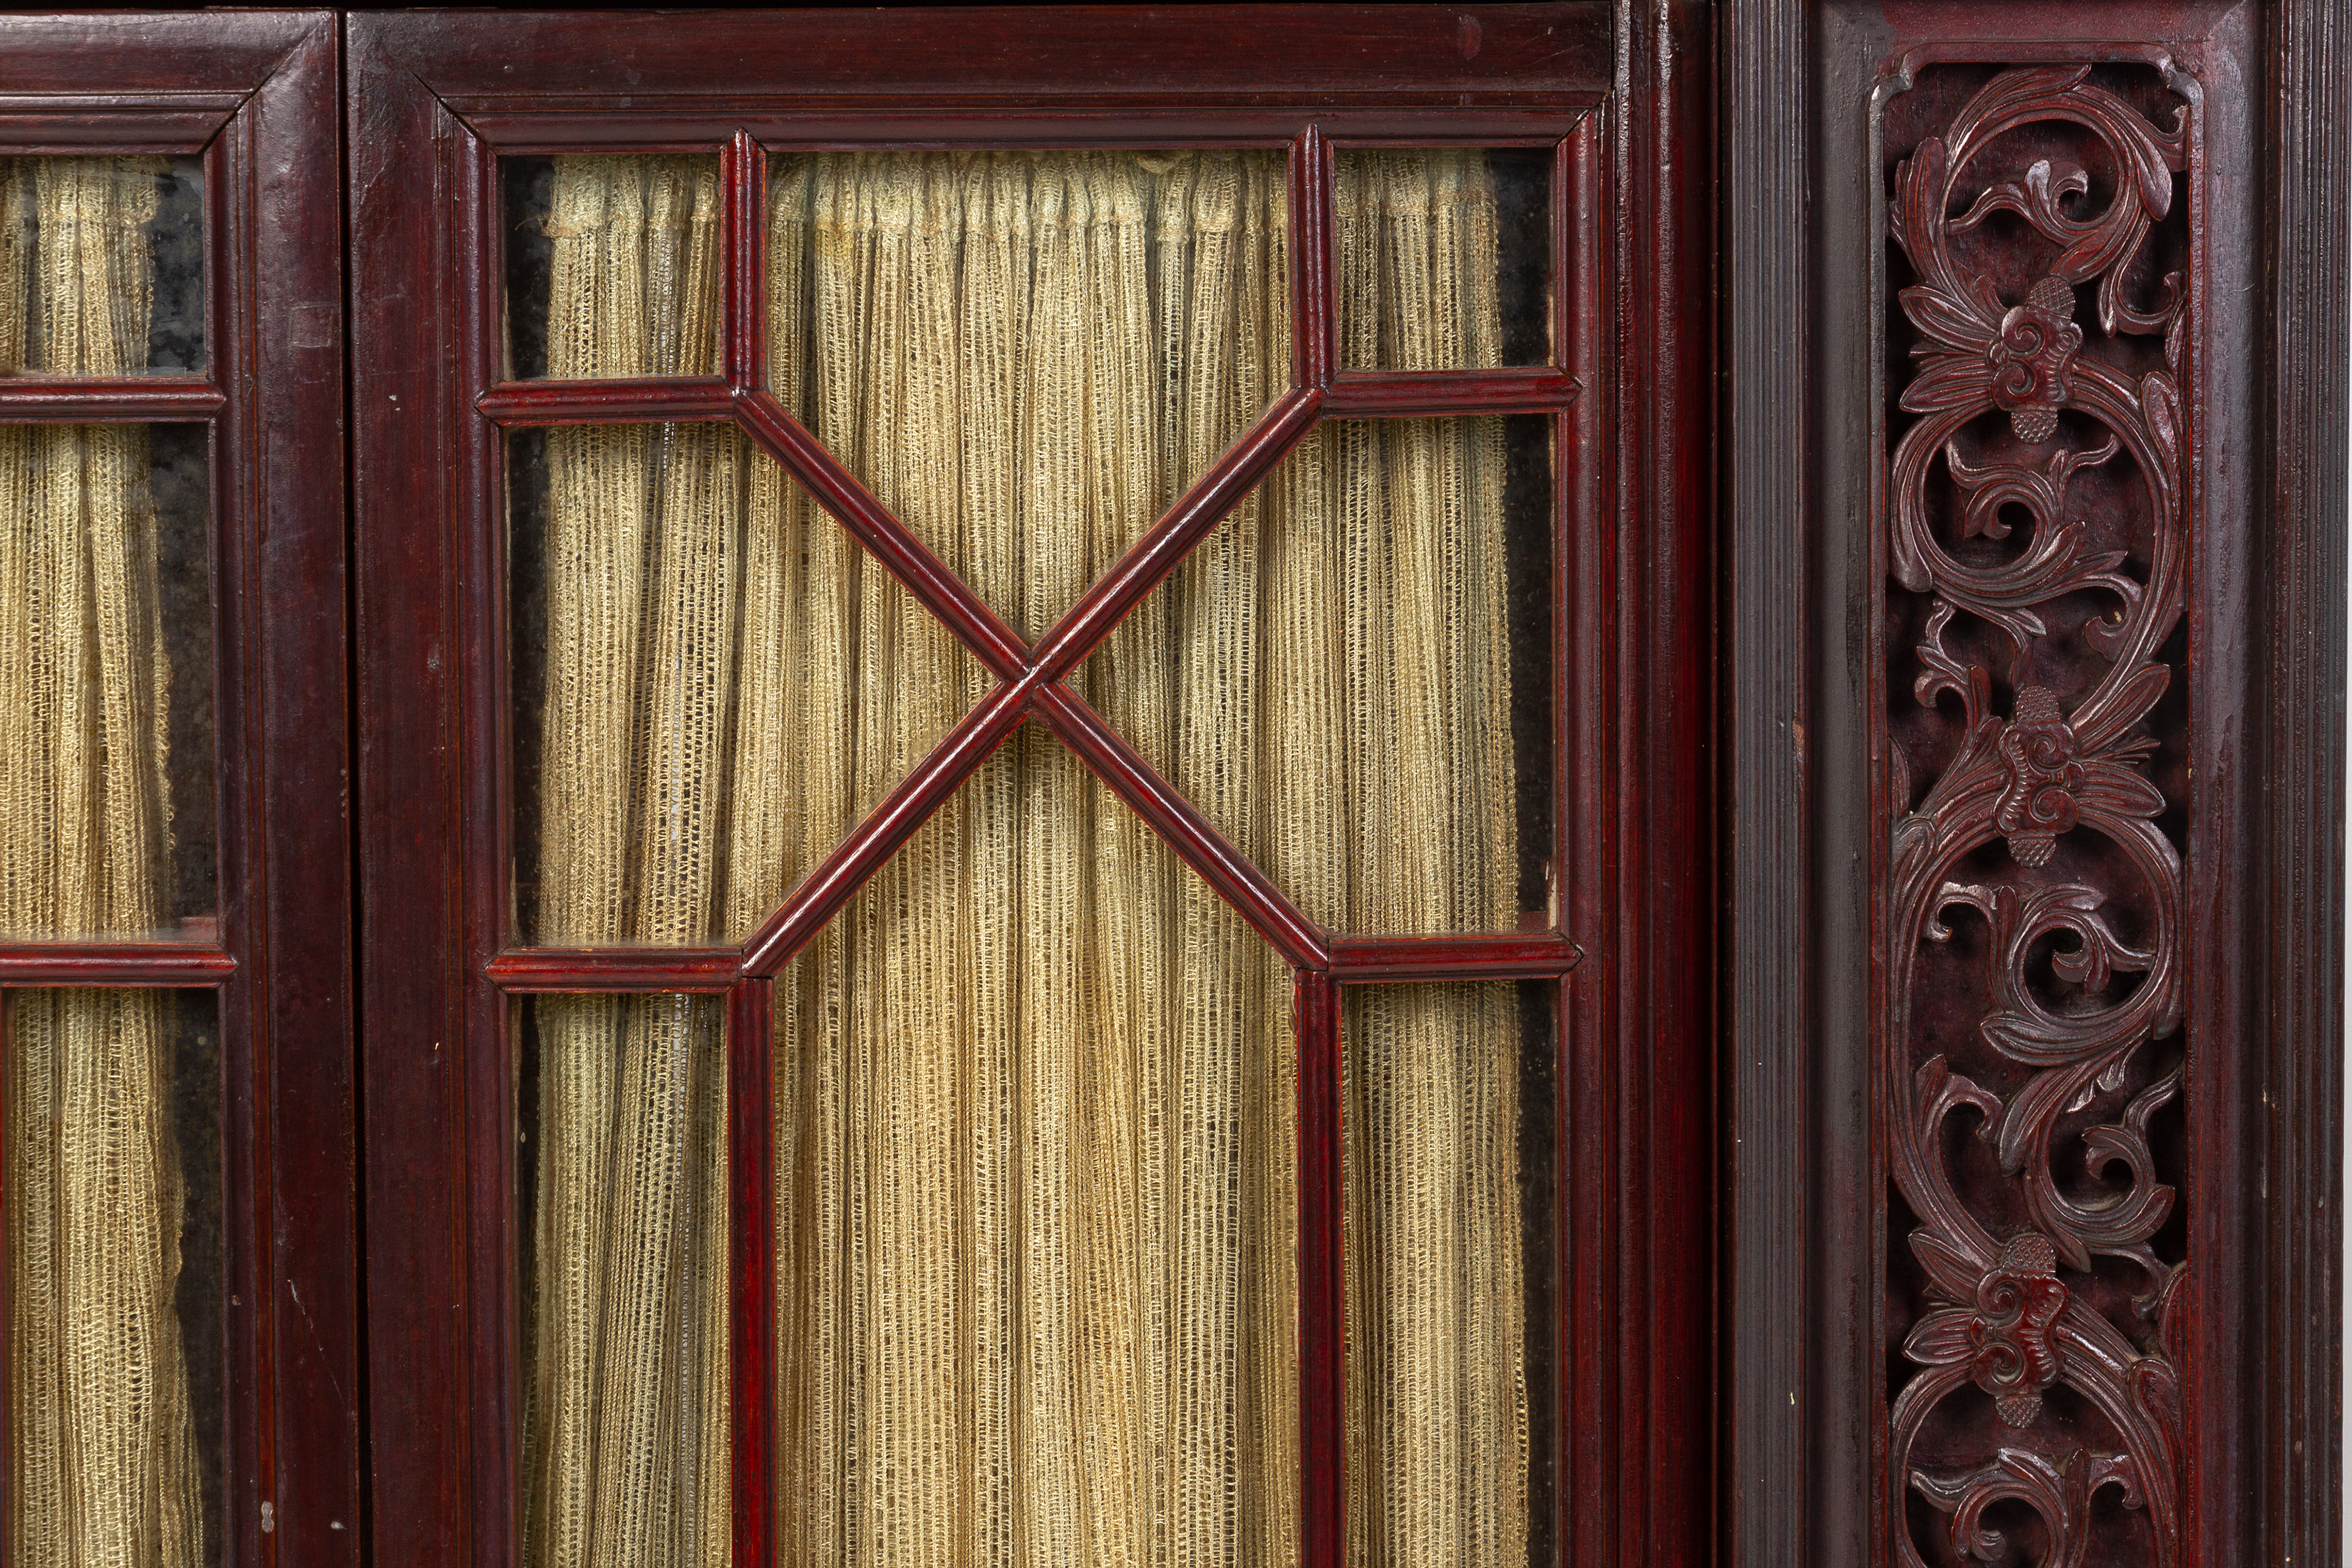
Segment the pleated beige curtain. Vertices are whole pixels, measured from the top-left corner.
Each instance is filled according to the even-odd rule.
[[[784,1400],[783,1541],[794,1564],[1276,1563],[1296,1558],[1290,1056],[1278,1047],[1289,981],[1264,947],[1052,738],[1031,729],[992,760],[789,973],[779,1018]],[[1286,197],[1276,158],[978,154],[809,158],[782,167],[772,195],[772,331],[779,391],[898,514],[1024,633],[1040,633],[1268,403],[1287,372]],[[1249,667],[1183,668],[1170,634],[1180,616],[1213,618],[1215,586],[1248,570],[1255,502],[1202,557],[1200,591],[1149,601],[1085,673],[1088,694],[1150,758],[1233,753],[1255,681]],[[940,715],[907,706],[976,696],[931,619],[863,563],[855,775],[902,775]]]
[[[997,753],[795,962],[777,985],[782,1542],[793,1564],[1289,1564],[1297,1556],[1291,979],[1269,951],[1046,733],[1031,727]],[[780,163],[771,196],[771,337],[776,393],[900,517],[1026,636],[1041,632],[1263,409],[1287,379],[1287,208],[1280,158],[1248,153],[817,154]],[[752,927],[983,690],[987,677],[835,523],[730,434],[685,426],[560,432],[550,437],[541,939],[557,943],[699,941]],[[1433,931],[1507,923],[1516,850],[1500,594],[1501,446],[1483,426],[1319,435],[1118,630],[1078,679],[1103,714],[1332,924]],[[539,1008],[541,1079],[525,1460],[528,1562],[720,1564],[725,1550],[722,1145],[717,1019],[702,1004],[565,999]],[[1360,1504],[1382,1510],[1360,1561],[1497,1564],[1525,1559],[1526,1396],[1519,1370],[1515,1006],[1479,987],[1380,992],[1358,1012],[1362,1150],[1351,1168],[1358,1366]],[[716,188],[679,160],[557,160],[550,374],[704,371]],[[1494,331],[1492,199],[1475,154],[1413,154],[1424,203],[1349,254],[1367,282],[1403,267],[1455,293],[1464,331]],[[1374,774],[1431,759],[1444,799]],[[1445,874],[1426,888],[1430,826],[1451,822]],[[1485,210],[1433,240],[1430,205]]]
[[[720,1007],[714,997],[549,996],[535,1005],[541,1064],[532,1291],[526,1304],[521,1523],[524,1562],[547,1568],[715,1568],[728,1561],[724,1059]],[[557,429],[547,437],[547,689],[543,710],[541,937],[560,946],[686,942],[712,938],[723,827],[720,807],[740,590],[743,446],[729,426],[632,426]],[[559,160],[548,226],[552,244],[548,371],[557,377],[711,374],[718,292],[719,195],[713,159]]]
[[[1259,730],[1276,809],[1253,838],[1276,879],[1312,918],[1335,929],[1391,932],[1510,930],[1517,915],[1518,833],[1510,728],[1502,420],[1468,418],[1327,424],[1273,478],[1266,626],[1272,711]],[[1381,1568],[1499,1568],[1528,1562],[1527,1386],[1517,1080],[1521,1023],[1515,987],[1492,984],[1364,987],[1344,993],[1350,1561]],[[1334,195],[1343,363],[1417,369],[1497,363],[1501,331],[1494,184],[1476,153],[1342,154]]]
[[[10,1561],[23,1568],[194,1568],[206,1553],[183,1332],[174,1306],[184,1200],[170,1114],[171,1047],[165,999],[152,991],[20,991],[8,997],[5,1141],[9,1284],[7,1530]],[[171,926],[165,661],[158,588],[157,529],[145,429],[133,426],[0,426],[0,931],[20,937],[157,933]],[[144,230],[156,210],[160,160],[15,159],[0,169],[0,368],[61,375],[117,376],[145,366],[154,276]]]

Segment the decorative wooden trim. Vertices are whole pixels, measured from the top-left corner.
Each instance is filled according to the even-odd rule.
[[[1322,415],[1327,418],[1419,417],[1486,414],[1557,413],[1574,402],[1580,391],[1574,378],[1549,366],[1475,370],[1408,372],[1342,371],[1333,376],[1324,397]]]
[[[2346,647],[2347,414],[2347,346],[2352,331],[2342,280],[2352,271],[2352,25],[2339,7],[2312,0],[2268,7],[2268,175],[2263,183],[2265,430],[2257,681],[2260,759],[2249,793],[2263,824],[2250,897],[2259,1103],[2263,1268],[2251,1299],[2266,1421],[2254,1462],[2264,1540],[2250,1555],[2261,1563],[2328,1563],[2342,1551],[2343,1122]]]
[[[2149,1510],[2105,1498],[2092,1531],[2024,1458],[1974,1489],[2071,1518],[2084,1562],[2330,1562],[2337,1553],[2341,1037],[2346,315],[2331,280],[2347,269],[2344,23],[2311,0],[2264,7],[2123,0],[2070,5],[1734,0],[1726,16],[1724,232],[1733,375],[1724,412],[1732,508],[1731,820],[1733,1192],[1742,1217],[1727,1229],[1727,1560],[1744,1565],[1892,1563],[1903,1491],[1871,1433],[1902,1413],[1877,1401],[1891,1342],[1927,1327],[1881,1316],[1889,1268],[1907,1268],[1878,1184],[1902,1135],[1855,1113],[1899,1083],[1860,1072],[1853,1042],[1887,1040],[1872,1008],[1897,984],[1860,918],[1895,875],[1870,728],[1908,703],[1908,668],[1889,710],[1868,685],[1903,648],[1875,649],[1887,579],[1868,552],[1883,514],[1875,420],[1925,368],[1872,357],[1895,302],[1873,294],[1882,178],[1872,104],[1881,68],[1981,61],[1983,70],[2123,60],[2157,68],[2194,108],[2178,184],[2187,194],[2190,333],[2179,344],[2180,597],[2187,654],[2166,700],[2168,833],[2188,846],[2172,940],[2189,1083],[2153,1152],[2186,1217],[2175,1336],[2161,1347],[2180,1375],[2176,1540],[2154,1545]],[[1801,1251],[1788,1251],[1746,1217],[1759,1205],[1804,1226]],[[2160,1362],[2134,1351],[2126,1372],[2153,1394]],[[1999,813],[2005,764],[1990,763],[1983,809]],[[1801,1289],[1767,1286],[1796,1258],[1806,1268]],[[1775,618],[1801,617],[1806,632],[1766,635]],[[1803,554],[1790,580],[1773,542]],[[1914,1489],[1915,1528],[1937,1515]]]
[[[1889,689],[1871,709],[1884,847],[1875,917],[1881,983],[1877,1108],[1886,1174],[1913,1218],[1906,1242],[1924,1280],[1889,1257],[1887,1295],[1903,1298],[1908,1328],[1884,1331],[1906,1368],[1890,1384],[1882,1493],[1890,1556],[1919,1552],[1913,1493],[1947,1519],[1955,1551],[1982,1539],[1987,1507],[2019,1503],[2037,1513],[2061,1562],[2140,1540],[2128,1522],[2100,1522],[2094,1510],[2105,1487],[2145,1513],[2147,1540],[2130,1549],[2165,1568],[2182,1561],[2188,1270],[2155,1246],[2189,1172],[2158,1163],[2151,1121],[2202,1074],[2206,1040],[2189,1039],[2187,1065],[2166,1070],[2148,1060],[2188,1010],[2181,851],[2157,819],[2181,805],[2157,784],[2155,706],[2187,672],[2163,652],[2188,605],[2192,456],[2202,448],[2193,376],[2200,366],[2205,257],[2192,240],[2178,271],[2144,289],[2129,281],[2156,224],[2189,227],[2174,191],[2202,133],[2200,101],[2185,78],[2171,119],[2087,79],[2093,60],[2001,68],[1906,154],[1886,210],[1889,241],[1916,280],[1898,299],[1920,338],[1912,367],[1884,366],[1890,397],[1916,419],[1890,432],[1881,524],[1889,616],[1913,595],[1927,611],[1915,647],[1882,643],[1873,672]],[[2011,130],[2054,121],[2087,130],[2129,182],[2093,221],[2061,213],[2070,164],[2002,163],[1995,148]],[[2058,258],[2019,299],[1995,292],[1984,237],[1972,265],[1954,251],[1982,215],[2005,206]],[[1955,919],[1984,922],[1980,1006],[1939,1012],[1917,973],[1926,944],[1951,942]],[[2087,593],[2114,606],[2080,630],[2105,663],[2096,675],[2074,673],[2042,619],[2045,605]],[[1971,1120],[1999,1147],[2000,1187],[1962,1176],[1945,1124]],[[2121,458],[2137,493],[2084,520],[2070,483]],[[1969,535],[2003,536],[2000,508],[2031,514],[2018,553],[1992,566],[1965,556]],[[1948,734],[1887,729],[1904,686]],[[2079,1159],[2127,1183],[2084,1201],[2062,1172]],[[1999,410],[2020,447],[1963,446],[1963,432]],[[2007,658],[1949,637],[1961,616],[2000,635]],[[1929,489],[1940,468],[1966,514],[1933,521]],[[2130,1305],[2118,1304],[2103,1257],[2137,1272]],[[1997,1425],[1958,1411],[1970,1384],[1989,1397]],[[2063,1386],[2089,1412],[2059,1418],[2044,1394]],[[2135,335],[2162,344],[2160,359],[2116,357]],[[2053,979],[2037,978],[2035,955],[2054,942]],[[1934,1461],[1914,1458],[1931,1426],[1941,1426]],[[2088,342],[2076,314],[2088,307],[2104,336]],[[2092,428],[2061,433],[2061,415],[2086,416]],[[1908,89],[1916,56],[1905,58],[1892,85]],[[1951,1060],[1975,1053],[1984,1082]],[[2141,977],[2117,1000],[2109,992],[2122,974]],[[2061,1120],[2095,1106],[2088,1128]]]
[[[0,987],[54,986],[94,987],[217,986],[236,973],[238,964],[230,952],[205,944],[165,942],[49,943],[0,946]]]
[[[1328,971],[1345,984],[1524,978],[1559,978],[1572,972],[1583,959],[1583,952],[1565,932],[1550,931],[1515,935],[1396,936],[1329,935]]]
[[[734,391],[727,378],[697,376],[614,381],[541,381],[501,382],[475,399],[478,411],[503,428],[621,422],[712,421],[734,417]]]
[[[941,620],[992,672],[1005,679],[1016,678],[1027,661],[1025,646],[992,609],[949,570],[930,549],[887,511],[859,481],[768,393],[737,390],[736,417],[744,429],[892,573],[915,598]]]
[[[745,944],[744,973],[757,977],[772,977],[830,918],[1012,733],[1028,713],[1037,678],[1028,677],[992,689],[953,727],[924,762],[898,785],[858,829],[794,889],[776,913]]]
[[[777,1506],[775,1465],[776,1386],[777,1237],[774,1224],[729,1225],[730,1366],[730,1498],[734,1564],[770,1564],[777,1560]],[[748,979],[729,993],[727,1021],[730,1209],[732,1215],[772,1216],[777,1213],[773,1110],[775,1051],[773,984],[767,979]]]
[[[594,949],[519,948],[499,953],[484,966],[484,973],[500,992],[509,994],[582,993],[625,994],[664,993],[726,993],[733,988],[744,963],[741,950],[728,948],[644,949],[624,948]]]
[[[1272,468],[1304,438],[1318,418],[1324,395],[1313,388],[1294,388],[1277,396],[1266,412],[1100,577],[1042,637],[1029,661],[1051,681],[1067,674],[1155,586],[1175,569],[1181,560]]]
[[[1329,975],[1300,969],[1295,982],[1295,1037],[1297,1043],[1297,1141],[1299,1247],[1297,1268],[1301,1568],[1341,1568],[1346,1562],[1346,1382],[1344,1221],[1344,1048],[1338,989]]]
[[[47,381],[13,377],[0,379],[0,422],[133,422],[207,421],[220,414],[228,403],[226,395],[208,379],[157,376],[105,380]]]
[[[1328,940],[1263,872],[1232,847],[1184,796],[1160,778],[1127,742],[1066,686],[1048,682],[1036,689],[1035,712],[1098,778],[1141,816],[1182,859],[1294,967],[1320,969],[1328,963]]]
[[[1807,472],[1808,172],[1803,157],[1811,75],[1804,0],[1740,0],[1725,9],[1719,71],[1724,91],[1718,236],[1727,278],[1724,328],[1730,386],[1721,418],[1727,473],[1724,548],[1728,559],[1727,676],[1721,707],[1727,797],[1722,853],[1730,941],[1722,962],[1727,1055],[1723,1232],[1725,1330],[1718,1343],[1727,1418],[1723,1426],[1727,1562],[1741,1568],[1811,1568],[1825,1559],[1812,1496],[1817,1470],[1805,1443],[1817,1394],[1808,1375],[1808,1326],[1817,1321],[1819,1264],[1809,1247],[1811,1078],[1807,981],[1812,933],[1806,859]]]

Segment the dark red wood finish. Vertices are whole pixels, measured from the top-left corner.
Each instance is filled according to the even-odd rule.
[[[1302,968],[1297,974],[1295,1030],[1297,1046],[1298,1253],[1300,1520],[1308,1561],[1343,1562],[1345,1531],[1345,1292],[1342,1033],[1338,987],[1329,973]]]
[[[1687,172],[1706,133],[1690,59],[1705,41],[1697,7],[1521,6],[1094,8],[673,16],[372,15],[351,21],[357,510],[368,985],[376,1551],[387,1562],[505,1565],[513,1552],[514,1214],[507,996],[521,991],[725,990],[730,994],[736,1552],[741,1568],[772,1563],[773,1316],[768,979],[1022,721],[1049,727],[1299,970],[1302,1436],[1307,1568],[1335,1568],[1344,1556],[1338,984],[1479,977],[1565,978],[1559,1132],[1567,1149],[1554,1286],[1564,1450],[1549,1535],[1563,1564],[1699,1563],[1708,1540],[1708,856],[1705,383],[1705,294],[1704,205]],[[767,149],[899,145],[1286,145],[1291,150],[1295,384],[1034,647],[1026,646],[767,393],[761,280]],[[519,947],[509,926],[500,429],[583,421],[731,417],[947,626],[1001,682],[740,948],[587,953]],[[1554,424],[1559,931],[1376,940],[1318,930],[1062,681],[1319,417],[1547,413]],[[719,147],[726,186],[723,379],[606,384],[499,383],[497,157],[528,152]],[[1533,370],[1339,373],[1330,255],[1332,146],[1445,142],[1554,147],[1555,365]],[[1670,974],[1634,966],[1642,946],[1678,957]]]
[[[2341,7],[2299,0],[2256,7],[2194,0],[1751,0],[1735,8],[1724,217],[1735,352],[1725,417],[1736,537],[1734,668],[1723,722],[1736,753],[1732,991],[1738,1268],[1727,1298],[1738,1562],[1865,1563],[1950,1552],[1953,1515],[1924,1497],[1916,1471],[1961,1504],[1990,1496],[1987,1469],[2138,1447],[2137,1495],[2011,1496],[1993,1516],[2011,1539],[2055,1562],[2199,1564],[2333,1561],[2339,1554],[2346,313],[2347,37]],[[2113,1083],[2118,1099],[2145,1093],[2144,1070],[2185,1063],[2184,1094],[2161,1107],[2132,1184],[2112,1168],[2101,1200],[2160,1183],[2175,1205],[2151,1249],[2179,1274],[2171,1310],[2137,1330],[2092,1271],[2061,1267],[2063,1289],[2123,1322],[2128,1374],[2148,1399],[2101,1431],[2079,1399],[2017,1441],[1975,1390],[1914,1465],[1902,1460],[1898,1401],[1963,1372],[1910,1332],[1936,1304],[1909,1237],[1972,1211],[2000,1238],[2063,1230],[1998,1205],[2006,1173],[1976,1136],[1995,1107],[1962,1102],[1935,1155],[1953,1171],[1954,1204],[1893,1165],[1922,1142],[1904,1122],[1906,1091],[1939,1052],[1995,1088],[2003,1117],[2031,1122],[2029,1062],[2003,1073],[1984,1034],[1985,922],[1959,908],[1940,981],[1904,922],[1905,837],[1968,827],[1958,792],[1928,793],[1953,753],[1905,780],[1889,739],[1917,763],[1937,718],[1914,701],[1924,595],[1893,576],[1893,501],[1915,479],[1893,456],[1921,416],[1898,403],[1924,372],[1897,290],[1936,237],[1890,227],[1895,160],[1948,132],[1969,97],[2004,70],[2075,64],[2149,107],[2172,199],[2153,230],[2189,307],[2150,396],[2178,389],[2177,450],[2134,465],[2177,483],[2169,507],[2129,485],[2070,502],[2066,521],[2133,538],[2123,569],[2181,619],[2147,658],[2166,670],[2162,701],[2127,710],[2157,745],[2141,766],[2181,864],[2134,879],[2077,845],[2068,879],[2150,952],[2143,985],[2179,1005]],[[2045,888],[2064,859],[2037,865],[1998,839],[1952,880]],[[2030,132],[1988,149],[1976,177],[2006,183],[2031,169]],[[2037,683],[1994,671],[2000,722],[2032,724],[2011,687]],[[1980,237],[1996,266],[2022,226]],[[2088,321],[2082,358],[2113,349]],[[2095,1385],[2104,1373],[2085,1358],[2065,1373]],[[2177,546],[2160,574],[2151,540]]]
[[[335,21],[328,12],[13,17],[0,30],[0,153],[81,155],[117,151],[200,154],[205,184],[209,373],[204,376],[0,383],[0,421],[194,422],[209,426],[219,905],[216,942],[90,942],[0,944],[0,986],[209,986],[218,993],[222,1061],[225,1348],[226,1357],[224,1519],[209,1521],[228,1564],[355,1564],[362,1553],[354,1084],[343,511],[341,218],[337,115],[341,88]]]

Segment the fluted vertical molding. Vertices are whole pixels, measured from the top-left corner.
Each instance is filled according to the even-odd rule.
[[[2347,489],[2347,339],[2352,333],[2344,285],[2352,188],[2352,20],[2329,0],[2289,0],[2270,8],[2271,174],[2266,184],[2270,472],[2261,609],[2264,740],[2255,900],[2261,1157],[2265,1289],[2253,1303],[2265,1413],[2259,1458],[2264,1563],[2326,1563],[2341,1559],[2343,1070],[2345,724]]]

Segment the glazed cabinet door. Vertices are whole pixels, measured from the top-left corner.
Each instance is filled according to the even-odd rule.
[[[338,66],[331,16],[14,17],[0,28],[0,1560],[14,1568],[186,1568],[356,1563],[360,1541],[343,553]]]
[[[1620,53],[1605,5],[1546,5],[354,16],[349,24],[375,1551],[401,1563],[592,1564],[1699,1563],[1708,1553],[1706,538],[1694,466],[1705,342],[1658,324],[1705,305],[1681,161],[1699,143],[1685,14]]]

